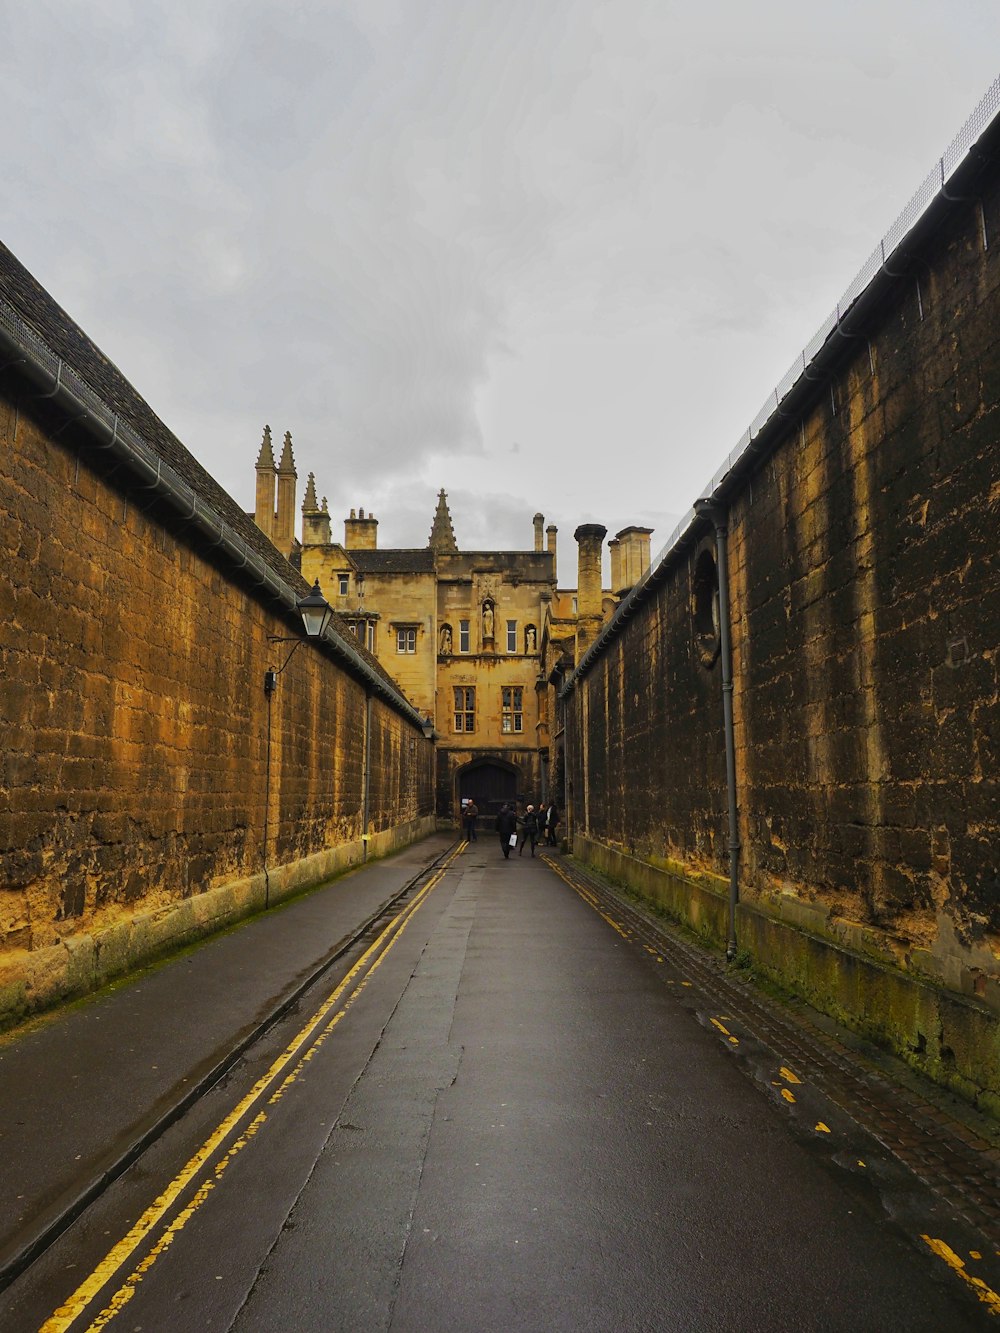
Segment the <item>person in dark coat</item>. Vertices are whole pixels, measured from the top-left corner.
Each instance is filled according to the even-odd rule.
[[[477,840],[476,827],[476,823],[479,812],[474,800],[470,799],[463,809],[463,822],[465,830],[465,835],[469,842]]]
[[[519,850],[519,855],[523,854],[524,845],[530,841],[531,851],[531,856],[534,857],[538,828],[534,804],[529,804],[524,815],[520,821],[522,832]]]
[[[546,814],[546,818],[544,834],[546,845],[557,846],[556,830],[559,820],[559,812],[555,802],[550,802]]]
[[[502,851],[505,859],[509,858],[511,847],[510,839],[512,834],[516,834],[517,822],[516,815],[512,806],[508,803],[503,805],[497,816],[496,825]]]

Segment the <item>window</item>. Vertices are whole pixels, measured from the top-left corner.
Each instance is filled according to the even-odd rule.
[[[412,654],[416,652],[416,627],[402,627],[397,629],[397,653],[404,654]]]
[[[707,669],[713,667],[719,656],[721,645],[718,571],[711,545],[706,545],[696,559],[692,584],[692,614],[695,648],[700,664]]]
[[[470,651],[470,620],[460,620],[459,627],[460,642],[459,647],[460,652],[467,653]]]
[[[375,649],[375,625],[374,621],[368,621],[366,629],[366,645],[369,651],[374,653]]]
[[[459,732],[472,733],[475,729],[475,687],[453,687],[454,701],[454,731]]]
[[[502,687],[502,730],[503,734],[521,733],[523,729],[523,687]]]
[[[507,620],[507,653],[517,653],[517,620]]]
[[[338,575],[339,583],[339,595],[346,596],[349,590],[349,575],[342,573]]]

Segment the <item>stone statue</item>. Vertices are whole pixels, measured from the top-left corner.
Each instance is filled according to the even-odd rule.
[[[494,636],[494,614],[492,606],[488,603],[485,603],[483,613],[483,627],[484,639],[488,641],[492,640]]]
[[[441,654],[451,654],[452,650],[452,631],[450,625],[445,624],[442,628],[440,634],[440,648],[439,650]]]
[[[529,625],[526,630],[526,652],[533,653],[536,649],[536,631],[534,625]]]

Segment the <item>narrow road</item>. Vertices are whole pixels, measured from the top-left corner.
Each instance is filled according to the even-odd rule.
[[[368,946],[345,976],[329,975],[0,1298],[0,1326],[8,1333],[106,1328],[134,1331],[428,1330],[757,1330],[966,1330],[992,1326],[989,1306],[932,1251],[886,1218],[878,1194],[859,1176],[831,1170],[728,1055],[717,1031],[694,1020],[668,964],[633,944],[538,857],[503,860],[494,841],[484,837],[449,860]]]

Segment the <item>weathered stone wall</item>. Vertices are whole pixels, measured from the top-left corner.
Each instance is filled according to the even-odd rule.
[[[852,339],[843,338],[842,359],[729,502],[729,543],[741,860],[742,940],[769,967],[819,1002],[884,1036],[968,1090],[1000,1092],[1000,1052],[966,1049],[919,1005],[900,1019],[887,985],[858,987],[852,1002],[808,953],[789,944],[794,930],[969,1000],[968,1015],[1000,1010],[1000,787],[997,780],[1000,484],[1000,253],[983,239],[1000,237],[1000,189],[986,179],[982,199],[957,208]],[[696,885],[724,891],[728,857],[720,666],[699,584],[715,545],[706,523],[700,544],[678,550],[652,594],[578,683],[566,703],[573,826],[584,851],[638,861]],[[758,926],[765,919],[786,925],[785,936]]]
[[[264,669],[280,666],[292,644],[269,644],[267,635],[301,636],[301,627],[219,561],[192,530],[133,490],[124,469],[110,473],[95,450],[8,371],[0,380],[0,692],[0,1020],[85,988],[169,945],[361,860],[366,832],[373,851],[432,827],[434,752],[417,727],[379,698],[371,702],[371,767],[365,828],[366,686],[314,643],[297,648],[270,702],[270,763]]]

